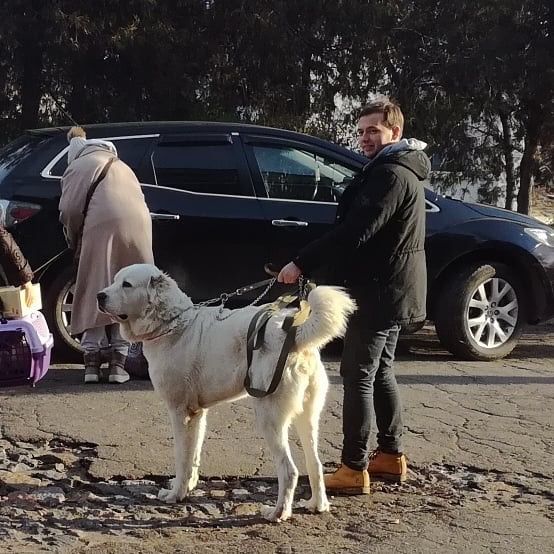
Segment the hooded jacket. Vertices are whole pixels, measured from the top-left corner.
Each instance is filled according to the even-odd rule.
[[[385,328],[396,324],[408,325],[424,321],[426,316],[426,268],[424,247],[425,237],[425,199],[423,182],[430,173],[430,161],[423,151],[427,144],[414,139],[405,139],[382,149],[380,153],[368,163],[343,193],[337,209],[336,225],[332,230],[300,251],[295,263],[305,274],[309,274],[320,266],[330,267],[330,282],[348,287],[369,325],[375,328]]]

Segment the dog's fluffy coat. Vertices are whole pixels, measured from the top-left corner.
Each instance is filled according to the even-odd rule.
[[[208,408],[219,402],[234,400],[245,396],[244,383],[246,372],[246,334],[250,322],[259,307],[226,310],[218,317],[219,308],[195,307],[189,297],[178,288],[177,283],[154,266],[139,264],[122,269],[116,276],[112,285],[102,291],[98,306],[121,323],[123,337],[134,342],[142,341],[153,386],[167,404],[174,436],[176,473],[171,489],[162,489],[158,497],[167,502],[181,501],[196,485],[199,477],[200,458]],[[277,506],[264,515],[272,521],[286,520],[291,514],[298,472],[291,456],[288,441],[289,424],[294,421],[303,446],[312,495],[303,505],[313,512],[327,511],[329,506],[324,488],[322,467],[317,450],[319,417],[324,405],[328,381],[318,350],[334,338],[344,334],[348,317],[355,309],[355,304],[345,292],[337,288],[321,286],[309,293],[310,316],[297,330],[296,343],[288,358],[280,384],[274,394],[254,400],[255,417],[272,452],[277,471],[279,489]],[[268,321],[263,347],[254,351],[251,369],[252,387],[267,390],[273,375],[285,336],[281,326],[285,317],[295,312],[289,308],[278,313]]]

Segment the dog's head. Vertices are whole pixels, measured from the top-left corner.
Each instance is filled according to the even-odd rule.
[[[176,282],[155,266],[148,264],[136,264],[121,269],[116,275],[112,284],[97,294],[98,309],[107,314],[113,319],[121,324],[122,333],[124,337],[133,342],[140,341],[158,331],[164,332],[164,326],[168,326],[185,310],[192,307],[192,301],[178,287]]]

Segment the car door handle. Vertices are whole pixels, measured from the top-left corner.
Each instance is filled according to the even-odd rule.
[[[272,225],[272,226],[281,227],[307,227],[309,222],[303,221],[291,220],[283,219],[276,219],[271,221]]]
[[[180,219],[180,215],[167,213],[168,214],[154,213],[150,213],[151,219],[154,220],[165,220],[176,221]]]

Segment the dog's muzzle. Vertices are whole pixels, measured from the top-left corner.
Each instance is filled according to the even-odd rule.
[[[113,319],[118,320],[116,321],[122,322],[128,319],[127,314],[113,314],[106,309],[106,303],[108,296],[105,292],[99,292],[96,297],[97,299],[97,303],[99,311],[108,315]]]

